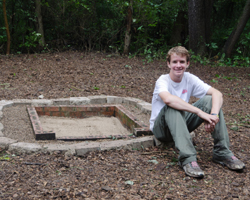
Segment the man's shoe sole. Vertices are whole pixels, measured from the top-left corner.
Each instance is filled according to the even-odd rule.
[[[185,169],[184,170],[186,175],[191,176],[189,177],[199,178],[201,179],[205,176],[203,174],[197,175],[195,175],[187,173]]]

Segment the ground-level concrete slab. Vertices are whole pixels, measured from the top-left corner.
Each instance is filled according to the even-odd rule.
[[[152,136],[146,136],[148,137],[143,137],[132,139],[126,139],[116,140],[101,142],[86,142],[88,141],[72,144],[48,144],[42,145],[34,143],[28,143],[20,142],[18,143],[17,141],[6,138],[0,139],[0,146],[1,148],[5,148],[9,147],[9,151],[15,153],[13,152],[24,153],[31,153],[41,151],[46,152],[50,152],[61,151],[61,152],[73,155],[82,156],[89,152],[94,151],[102,151],[114,149],[118,149],[139,150],[150,147],[154,146]]]
[[[0,148],[3,149],[7,149],[9,146],[10,145],[14,143],[17,143],[19,141],[15,140],[5,137],[0,137]]]
[[[42,150],[42,146],[38,144],[34,143],[29,143],[21,142],[17,142],[19,143],[14,143],[9,145],[9,149],[7,149],[11,152],[27,153],[28,154],[40,151]]]
[[[99,151],[100,149],[100,144],[97,142],[93,142],[86,144],[82,146],[81,147],[82,143],[78,143],[76,146],[75,151],[76,151],[76,155],[81,156],[82,156],[87,153],[93,151]]]
[[[94,151],[101,151],[115,149],[122,149],[137,150],[146,148],[154,146],[152,136],[142,137],[138,137],[127,139],[114,140],[97,142],[89,142],[87,141],[79,143],[71,144],[45,144],[41,145],[37,143],[30,143],[20,142],[3,136],[2,132],[1,132],[4,128],[0,122],[0,149],[7,149],[12,152],[23,153],[32,153],[41,151],[46,152],[52,152],[59,151],[63,152],[68,155],[73,155],[82,156],[89,152]],[[121,103],[125,103],[134,105],[141,109],[144,112],[150,113],[151,109],[150,108],[151,104],[135,98],[126,97],[106,96],[103,95],[99,96],[77,97],[73,97],[62,99],[54,99],[52,100],[40,99],[29,100],[25,99],[16,99],[12,101],[6,101],[4,100],[0,101],[0,117],[2,117],[2,111],[4,107],[9,107],[15,105],[33,105],[38,106],[49,105],[57,105],[61,104],[66,105],[81,105],[88,104]]]

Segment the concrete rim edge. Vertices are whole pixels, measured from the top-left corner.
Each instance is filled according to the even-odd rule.
[[[91,151],[102,151],[114,149],[127,149],[131,150],[142,149],[150,147],[154,145],[152,136],[148,136],[129,140],[119,140],[107,142],[99,143],[101,142],[93,142],[89,143],[83,142],[71,145],[65,144],[47,144],[43,145],[32,143],[19,142],[15,140],[6,137],[2,134],[3,126],[1,122],[0,124],[2,128],[0,131],[0,148],[8,150],[12,152],[23,153],[32,153],[41,151],[44,152],[50,152],[59,151],[65,153],[65,155],[74,155],[81,156]],[[0,101],[0,112],[2,112],[4,108],[13,106],[18,105],[33,105],[37,106],[46,105],[75,105],[98,104],[113,103],[117,104],[122,103],[134,105],[138,107],[143,113],[151,113],[151,104],[142,100],[136,98],[128,97],[122,97],[101,95],[99,96],[75,97],[66,98],[50,99],[25,99],[3,100]]]

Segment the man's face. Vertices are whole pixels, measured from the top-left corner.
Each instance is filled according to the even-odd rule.
[[[187,62],[186,56],[179,55],[175,53],[171,55],[170,64],[168,61],[168,66],[170,69],[170,75],[173,81],[176,81],[181,80],[186,69],[189,65],[189,62]]]

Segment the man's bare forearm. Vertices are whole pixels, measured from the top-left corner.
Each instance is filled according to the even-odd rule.
[[[211,113],[215,113],[218,114],[223,104],[223,96],[221,92],[213,88],[210,88],[207,93],[207,94],[212,96],[212,104]]]
[[[176,96],[171,94],[168,92],[161,92],[159,95],[165,104],[177,110],[185,111],[193,113],[197,115],[201,118],[209,123],[217,123],[218,119],[217,116],[214,116],[206,113],[200,109],[186,102],[180,98]]]
[[[196,114],[198,114],[201,110],[194,106],[186,102],[180,98],[174,95],[168,94],[162,94],[161,92],[160,96],[165,104],[177,110],[185,111],[190,112]]]

